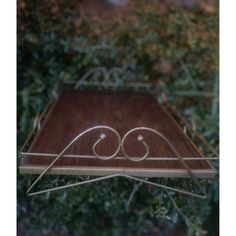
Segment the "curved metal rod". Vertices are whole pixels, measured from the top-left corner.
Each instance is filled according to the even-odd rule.
[[[117,136],[119,143],[119,145],[116,151],[113,155],[109,156],[99,156],[101,155],[97,154],[96,150],[95,150],[97,145],[103,140],[107,137],[106,136],[104,133],[101,134],[99,139],[94,143],[93,148],[93,154],[98,158],[102,160],[109,160],[115,157],[118,153],[120,149],[120,146],[121,140],[120,136],[116,130],[113,130],[113,131]]]
[[[108,72],[107,70],[107,77],[106,78],[108,82],[110,80],[111,82],[111,76],[116,73],[120,73],[120,74],[124,73],[124,69],[121,67],[115,67],[111,68]]]
[[[171,190],[182,193],[197,197],[205,198],[206,194],[201,185],[185,161],[179,154],[168,138],[161,133],[153,129],[145,127],[138,127],[131,130],[126,133],[122,140],[119,134],[116,130],[108,126],[95,126],[81,133],[74,138],[65,148],[49,165],[39,176],[28,189],[27,192],[28,195],[34,195],[40,193],[52,191],[79,185],[83,183],[94,182],[96,179],[73,184],[54,188],[38,191],[39,192],[30,193],[31,190],[46,173],[50,170],[57,160],[63,156],[66,151],[70,148],[72,144],[85,134],[93,130],[102,128],[107,129],[113,132],[117,136],[118,140],[118,146],[115,152],[111,156],[105,157],[98,155],[96,151],[96,146],[107,137],[104,133],[101,134],[99,139],[94,143],[93,148],[93,152],[96,157],[103,160],[107,160],[111,159],[116,156],[121,148],[126,158],[133,161],[138,161],[145,160],[149,153],[149,148],[144,140],[143,136],[139,135],[138,137],[138,141],[142,142],[146,150],[145,155],[141,158],[134,160],[126,153],[124,148],[124,144],[128,136],[133,132],[140,130],[144,130],[152,132],[156,134],[164,140],[169,146],[176,155],[178,159],[193,179],[197,184],[200,190],[202,191],[203,195],[198,194],[190,192],[161,185],[148,181],[137,178],[129,175],[124,174],[116,174],[99,178],[96,180],[100,180],[110,178],[110,177],[121,176],[147,183],[166,189]]]
[[[138,162],[138,161],[142,161],[146,159],[149,153],[149,148],[147,144],[144,140],[144,137],[142,135],[138,135],[137,138],[138,141],[143,143],[144,146],[146,151],[143,157],[139,158],[134,157],[130,157],[126,152],[124,146],[124,144],[127,138],[131,133],[136,131],[137,130],[144,129],[142,128],[136,128],[134,129],[133,129],[127,132],[123,138],[121,144],[121,149],[125,157],[131,161]]]
[[[98,155],[97,154],[95,150],[96,146],[101,140],[105,138],[104,134],[101,134],[99,140],[95,142],[95,143],[93,146],[93,151],[97,158],[101,159],[105,159],[107,160],[111,159],[117,155],[120,149],[121,139],[121,138],[118,132],[114,129],[108,126],[96,126],[91,128],[90,128],[81,133],[74,138],[63,150],[45,169],[33,183],[29,188],[27,191],[27,194],[29,194],[31,189],[35,186],[42,177],[49,171],[59,158],[61,158],[66,151],[80,138],[85,134],[93,130],[98,129],[107,129],[114,133],[116,136],[118,140],[118,146],[116,150],[113,155],[104,158]]]
[[[201,191],[202,191],[204,197],[206,195],[204,190],[201,185],[197,179],[195,175],[191,170],[185,161],[180,155],[168,138],[158,131],[155,130],[151,128],[145,127],[137,127],[127,132],[123,138],[121,144],[121,149],[124,155],[130,160],[136,161],[140,161],[145,160],[149,153],[149,150],[146,143],[145,142],[143,136],[140,135],[136,138],[138,138],[138,141],[142,141],[146,149],[146,152],[144,156],[140,158],[137,158],[135,159],[129,156],[125,151],[124,144],[126,139],[131,133],[136,131],[139,130],[144,130],[152,132],[156,134],[164,140],[175,154],[183,166],[187,171],[190,177],[192,177],[195,182],[198,186]]]
[[[82,82],[86,80],[91,75],[94,73],[99,72],[103,74],[106,79],[107,75],[107,68],[105,67],[100,66],[98,67],[92,68],[86,72],[76,84],[75,83],[74,89],[78,89]]]
[[[136,131],[144,130],[149,131],[156,134],[157,135],[167,143],[168,145],[178,158],[182,158],[181,157],[173,145],[168,139],[167,137],[160,132],[155,130],[151,128],[145,127],[137,127],[133,129],[132,129],[126,133],[122,140],[121,145],[121,149],[123,153],[129,160],[134,161],[141,161],[146,159],[149,153],[149,148],[145,141],[144,142],[144,137],[141,135],[137,136],[137,139],[138,141],[143,143],[145,147],[146,151],[143,157],[139,158],[134,158],[129,156],[126,152],[124,146],[124,144],[128,136],[132,133]]]
[[[101,83],[107,83],[112,82],[111,76],[115,73],[124,73],[124,69],[120,67],[114,67],[109,70],[105,67],[99,66],[101,67],[96,67],[89,70],[84,74],[78,82],[77,81],[74,87],[75,90],[79,88],[82,83],[90,77],[93,73],[97,73],[99,72],[104,75],[104,81]]]

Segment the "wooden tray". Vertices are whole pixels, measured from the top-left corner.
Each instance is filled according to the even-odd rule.
[[[77,135],[90,128],[96,126],[107,126],[111,127],[117,131],[121,137],[131,130],[137,127],[147,127],[157,131],[164,135],[171,143],[180,156],[184,159],[189,168],[198,178],[211,178],[215,176],[216,171],[208,160],[204,160],[203,156],[168,113],[156,100],[152,95],[144,93],[119,92],[77,91],[70,89],[64,89],[59,95],[46,116],[44,121],[41,127],[20,164],[20,173],[40,174],[56,157]],[[124,143],[125,152],[131,157],[131,160],[127,159],[121,149],[113,159],[109,160],[101,160],[95,157],[92,148],[93,144],[97,141],[103,132],[107,137],[99,143],[96,148],[96,152],[102,156],[107,156],[112,155],[119,144],[117,138],[108,130],[103,128],[93,130],[87,133],[77,140],[55,164],[47,174],[84,175],[105,175],[119,173],[123,173],[135,176],[156,177],[189,177],[187,170],[182,164],[175,153],[164,140],[154,133],[146,130],[141,129],[133,132],[129,135]],[[143,156],[145,152],[145,146],[136,139],[141,135],[144,137],[145,143],[148,145],[149,151],[147,158],[141,161],[131,161]]]

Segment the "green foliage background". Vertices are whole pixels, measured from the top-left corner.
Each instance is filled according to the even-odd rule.
[[[18,41],[17,46],[18,68],[18,146],[21,146],[27,134],[32,126],[35,115],[40,112],[50,99],[52,90],[55,84],[62,80],[76,80],[89,69],[95,66],[104,65],[110,68],[114,66],[122,66],[126,71],[134,74],[137,80],[149,81],[156,84],[160,92],[164,92],[168,97],[170,101],[190,122],[194,122],[198,130],[209,142],[214,148],[218,148],[218,13],[208,14],[203,11],[172,7],[167,5],[164,9],[159,7],[159,1],[136,1],[135,19],[129,17],[120,23],[110,21],[98,22],[90,18],[82,18],[79,11],[75,11],[69,3],[64,1],[36,1],[20,0],[18,4]],[[127,207],[127,201],[136,183],[127,181],[122,179],[110,180],[88,186],[28,198],[25,191],[35,177],[18,175],[18,225],[22,225],[27,228],[24,235],[147,235],[154,226],[161,229],[163,235],[167,235],[170,230],[177,222],[184,221],[188,225],[188,235],[202,235],[208,233],[212,235],[218,235],[218,181],[203,181],[209,196],[207,200],[201,200],[172,193],[169,197],[165,192],[145,186],[141,186],[134,196],[132,202]],[[56,176],[47,178],[42,182],[41,187],[45,188],[58,183],[67,183],[77,181],[79,177]],[[194,183],[187,181],[170,180],[170,183],[180,186],[190,185],[194,189]],[[99,45],[109,45],[111,50],[94,50]],[[161,183],[166,180],[159,179]]]

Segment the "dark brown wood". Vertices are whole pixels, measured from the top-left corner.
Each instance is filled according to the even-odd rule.
[[[63,90],[55,103],[49,112],[39,132],[28,151],[36,153],[52,153],[56,154],[60,153],[71,140],[80,133],[91,127],[99,125],[105,125],[114,128],[122,136],[130,130],[136,127],[148,127],[156,130],[164,134],[171,142],[182,157],[203,157],[197,149],[169,115],[156,101],[152,95],[146,94],[122,92],[103,92]],[[115,159],[107,161],[103,161],[98,159],[86,159],[63,157],[55,163],[55,167],[106,168],[104,169],[115,168],[141,170],[184,170],[182,164],[178,161],[166,161],[147,160],[140,162],[135,162],[128,160],[119,160]],[[146,131],[140,131],[131,135],[127,140],[125,146],[127,153],[131,156],[142,157],[145,151],[144,146],[137,141],[137,135],[142,134],[146,142],[150,148],[150,156],[155,157],[175,157],[176,155],[164,141],[156,135]],[[117,147],[117,141],[114,135],[109,131],[100,129],[90,132],[76,142],[65,154],[69,154],[92,155],[92,146],[102,132],[106,133],[108,137],[97,146],[97,152],[101,155],[111,155]],[[52,157],[44,157],[26,156],[21,163],[21,168],[27,167],[48,166],[53,159]],[[200,170],[212,172],[214,168],[205,160],[197,161],[186,161],[190,168],[194,170]],[[123,156],[121,150],[117,156]]]

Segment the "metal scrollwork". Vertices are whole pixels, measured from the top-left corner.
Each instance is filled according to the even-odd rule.
[[[118,132],[114,129],[108,126],[96,126],[86,130],[75,137],[63,150],[45,169],[34,182],[30,187],[27,192],[28,194],[30,191],[45,174],[51,169],[58,159],[62,157],[69,148],[80,138],[87,133],[93,130],[98,129],[105,129],[109,130],[115,134],[118,140],[118,145],[116,150],[112,155],[107,157],[103,157],[97,154],[95,150],[97,145],[104,139],[106,138],[105,134],[101,134],[99,139],[97,140],[93,146],[93,152],[96,157],[100,159],[107,160],[109,160],[115,157],[118,153],[120,149],[121,138]]]
[[[116,84],[117,81],[112,81],[112,76],[116,74],[120,74],[124,73],[124,72],[123,68],[119,67],[114,67],[110,69],[110,70],[105,67],[101,66],[90,69],[86,72],[74,86],[74,88],[75,90],[79,88],[82,84],[85,84],[85,81],[89,79],[91,75],[95,74],[99,74],[103,76],[103,80],[98,84],[102,85],[105,85]]]
[[[179,157],[179,155],[178,153],[171,142],[168,140],[166,136],[165,136],[161,133],[151,128],[145,127],[137,127],[127,132],[124,136],[121,142],[121,149],[123,153],[126,158],[132,161],[142,161],[146,159],[148,157],[149,153],[149,148],[146,142],[145,141],[144,137],[142,135],[138,135],[137,137],[137,141],[142,142],[145,148],[145,153],[142,157],[138,158],[130,157],[125,150],[124,146],[125,142],[126,141],[128,136],[132,134],[133,132],[140,131],[144,130],[147,131],[151,132],[157,135],[166,142],[173,152]]]
[[[56,157],[44,170],[32,184],[27,191],[27,195],[34,195],[47,192],[52,191],[63,189],[87,183],[95,182],[101,180],[103,180],[115,177],[124,177],[142,182],[156,186],[162,188],[166,190],[172,190],[181,193],[201,198],[205,198],[205,194],[204,190],[200,184],[197,180],[194,174],[185,162],[184,160],[178,153],[171,142],[168,139],[168,138],[161,133],[151,128],[145,127],[138,127],[130,130],[124,135],[122,139],[118,132],[114,129],[108,126],[98,126],[92,127],[77,135],[63,150],[60,154],[56,155]],[[148,131],[155,134],[167,143],[170,148],[174,152],[178,159],[189,174],[190,178],[191,176],[197,184],[200,190],[202,191],[203,195],[201,195],[183,190],[178,189],[162,185],[145,180],[137,178],[136,177],[121,173],[100,177],[92,180],[88,180],[64,186],[57,187],[49,189],[42,190],[37,192],[31,192],[32,189],[49,170],[53,167],[57,160],[64,156],[67,150],[79,139],[84,135],[96,129],[105,129],[111,131],[116,137],[118,142],[117,147],[113,154],[109,156],[102,156],[97,153],[96,148],[103,140],[107,138],[106,133],[101,133],[99,139],[93,144],[92,148],[94,157],[103,160],[110,160],[115,157],[116,157],[120,150],[121,150],[125,158],[129,159],[131,161],[144,161],[148,157],[149,153],[149,148],[143,136],[139,134],[137,136],[137,141],[142,143],[145,148],[145,152],[143,156],[138,158],[130,157],[125,150],[124,145],[126,141],[128,136],[135,132],[140,131]]]

